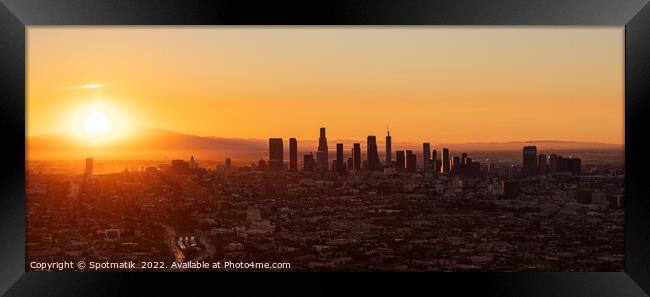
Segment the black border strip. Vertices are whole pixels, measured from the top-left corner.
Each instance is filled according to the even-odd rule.
[[[396,291],[409,294],[416,287],[423,287],[433,292],[448,288],[460,293],[475,291],[483,295],[518,296],[644,296],[642,289],[650,293],[650,237],[648,185],[643,176],[650,166],[650,141],[644,128],[649,126],[650,97],[647,84],[650,73],[648,50],[650,46],[650,8],[645,0],[613,1],[606,0],[524,1],[517,0],[409,1],[370,0],[356,1],[269,1],[263,2],[190,0],[182,1],[144,0],[74,0],[66,1],[44,0],[0,0],[5,5],[0,5],[0,106],[3,138],[0,144],[3,153],[0,206],[0,292],[7,291],[5,296],[98,296],[147,294],[154,292],[183,292],[185,296],[194,288],[177,284],[187,282],[195,286],[213,288],[215,293],[227,292],[242,293],[251,290],[283,292],[297,291],[299,283],[312,286],[305,293],[326,289],[336,283],[364,285],[364,290]],[[371,274],[371,281],[339,274],[248,274],[204,273],[200,274],[100,273],[24,273],[24,240],[25,26],[34,25],[203,25],[207,24],[222,25],[524,25],[548,25],[625,26],[625,93],[626,213],[626,273],[473,273]],[[245,287],[230,286],[232,281],[249,280]]]

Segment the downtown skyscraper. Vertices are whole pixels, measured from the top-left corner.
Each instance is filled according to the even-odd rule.
[[[271,171],[281,171],[283,167],[283,142],[282,138],[269,138],[269,159],[268,166]]]
[[[447,174],[449,174],[451,169],[449,155],[449,149],[447,148],[443,148],[442,157],[442,173]]]
[[[537,171],[537,150],[536,146],[525,146],[522,151],[523,153],[523,173],[526,177],[527,176],[535,175]]]
[[[371,171],[381,171],[382,169],[381,163],[379,159],[378,150],[376,142],[376,137],[371,135],[367,137],[367,154],[368,170]]]
[[[387,128],[386,145],[386,150],[385,155],[386,153],[385,167],[391,167],[392,155],[392,136],[391,138],[390,133]]]
[[[297,171],[298,167],[297,145],[297,141],[296,138],[290,138],[290,158],[289,169],[293,171]]]
[[[328,150],[326,134],[326,128],[322,127],[320,129],[320,133],[318,151],[316,156],[316,160],[318,171],[323,172],[327,172],[329,167],[328,154]]]
[[[360,143],[354,143],[353,146],[353,167],[354,171],[360,171],[361,169],[361,152]]]
[[[430,165],[430,153],[431,155],[430,143],[423,143],[423,172],[424,174],[429,173],[431,168]]]

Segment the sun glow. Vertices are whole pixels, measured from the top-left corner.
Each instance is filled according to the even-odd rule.
[[[93,134],[97,134],[106,133],[110,131],[111,127],[111,122],[109,118],[105,114],[101,112],[93,112],[86,117],[85,122],[85,128],[87,132]]]
[[[72,134],[83,140],[95,143],[100,143],[116,139],[126,134],[126,119],[123,113],[118,111],[116,107],[107,104],[103,102],[94,102],[75,111],[71,117],[70,126],[70,130]]]

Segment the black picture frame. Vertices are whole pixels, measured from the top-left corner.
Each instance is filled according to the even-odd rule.
[[[0,292],[7,296],[113,296],[148,295],[158,292],[188,295],[199,287],[215,294],[253,292],[286,293],[296,291],[311,295],[330,289],[340,283],[361,285],[363,290],[391,290],[404,294],[453,289],[455,293],[478,292],[482,295],[515,296],[646,296],[650,291],[650,184],[644,180],[644,170],[650,167],[650,138],[644,128],[649,127],[650,95],[647,82],[650,78],[650,7],[645,0],[611,1],[566,0],[524,1],[517,0],[407,1],[367,0],[359,1],[304,1],[300,2],[264,1],[257,2],[243,1],[81,0],[65,1],[43,0],[0,0],[0,106],[2,139],[0,146],[3,155],[0,206]],[[348,274],[314,273],[299,274],[293,273],[250,274],[230,273],[51,273],[25,272],[25,104],[26,28],[33,25],[520,25],[625,26],[625,168],[626,172],[625,217],[626,255],[625,272],[474,273],[418,273],[374,274],[363,278]]]

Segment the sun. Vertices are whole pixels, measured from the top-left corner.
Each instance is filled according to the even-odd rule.
[[[88,114],[85,119],[85,123],[84,127],[87,133],[92,134],[102,134],[107,133],[111,131],[112,125],[111,121],[105,113],[101,112],[93,112]]]
[[[68,121],[68,128],[71,135],[83,141],[98,145],[120,139],[128,134],[129,127],[128,118],[124,112],[124,109],[106,100],[87,103],[72,109]]]

